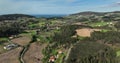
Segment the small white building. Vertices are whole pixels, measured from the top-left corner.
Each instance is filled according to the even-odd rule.
[[[19,46],[16,44],[10,44],[5,46],[4,47],[5,50],[10,50],[15,48]]]

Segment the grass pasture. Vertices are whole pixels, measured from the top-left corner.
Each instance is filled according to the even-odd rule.
[[[7,42],[8,40],[8,38],[6,37],[0,37],[0,42]]]
[[[111,23],[112,22],[97,22],[93,23],[93,22],[89,24],[90,26],[94,27],[98,27],[107,25]]]
[[[120,55],[120,51],[117,51],[116,53],[118,58]]]

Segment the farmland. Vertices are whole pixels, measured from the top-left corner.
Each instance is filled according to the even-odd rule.
[[[20,46],[19,48],[17,48],[8,52],[4,53],[0,55],[0,62],[3,63],[20,63],[19,60],[19,55],[22,49]]]
[[[109,20],[107,21],[101,18],[101,20],[95,20],[91,18],[88,19],[90,20],[84,20],[89,18],[85,18],[87,16],[81,15],[85,17],[83,19],[83,17],[76,15],[71,15],[61,18],[34,18],[26,18],[16,19],[14,22],[10,20],[10,22],[0,22],[0,24],[3,24],[0,27],[0,32],[3,34],[0,34],[0,62],[3,63],[52,63],[75,63],[100,63],[116,63],[120,61],[120,47],[119,49],[120,43],[120,31],[118,21],[111,21]],[[93,15],[86,14],[88,15],[93,17],[94,19]],[[71,18],[71,16],[73,17],[75,18]]]
[[[37,43],[32,43],[29,48],[28,50],[24,55],[24,59],[26,63],[42,63],[42,58],[44,57],[42,53],[42,51],[45,47],[47,45],[43,44]],[[41,52],[40,53],[40,51],[41,51]],[[32,60],[29,60],[30,59]]]
[[[31,40],[31,38],[27,37],[18,37],[20,38],[16,38],[11,40],[12,42],[22,46],[24,46],[28,44],[29,44],[29,43]]]

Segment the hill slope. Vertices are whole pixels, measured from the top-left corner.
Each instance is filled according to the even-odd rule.
[[[18,18],[25,18],[23,17],[30,18],[34,18],[34,16],[27,15],[23,14],[8,14],[6,15],[0,15],[0,21],[7,20],[14,20]]]
[[[83,12],[69,15],[69,16],[66,17],[69,18],[73,20],[80,21],[120,21],[120,17],[119,19],[120,15],[120,11],[110,12],[93,12],[89,11],[87,12]]]

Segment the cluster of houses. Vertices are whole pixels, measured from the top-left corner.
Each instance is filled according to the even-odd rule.
[[[3,49],[7,50],[11,50],[19,46],[16,44],[10,44],[3,47],[5,48]]]
[[[58,57],[59,59],[60,54],[64,53],[63,52],[62,50],[59,50],[57,55],[54,55],[50,56],[49,61],[47,62],[51,63],[55,63],[55,61]]]

